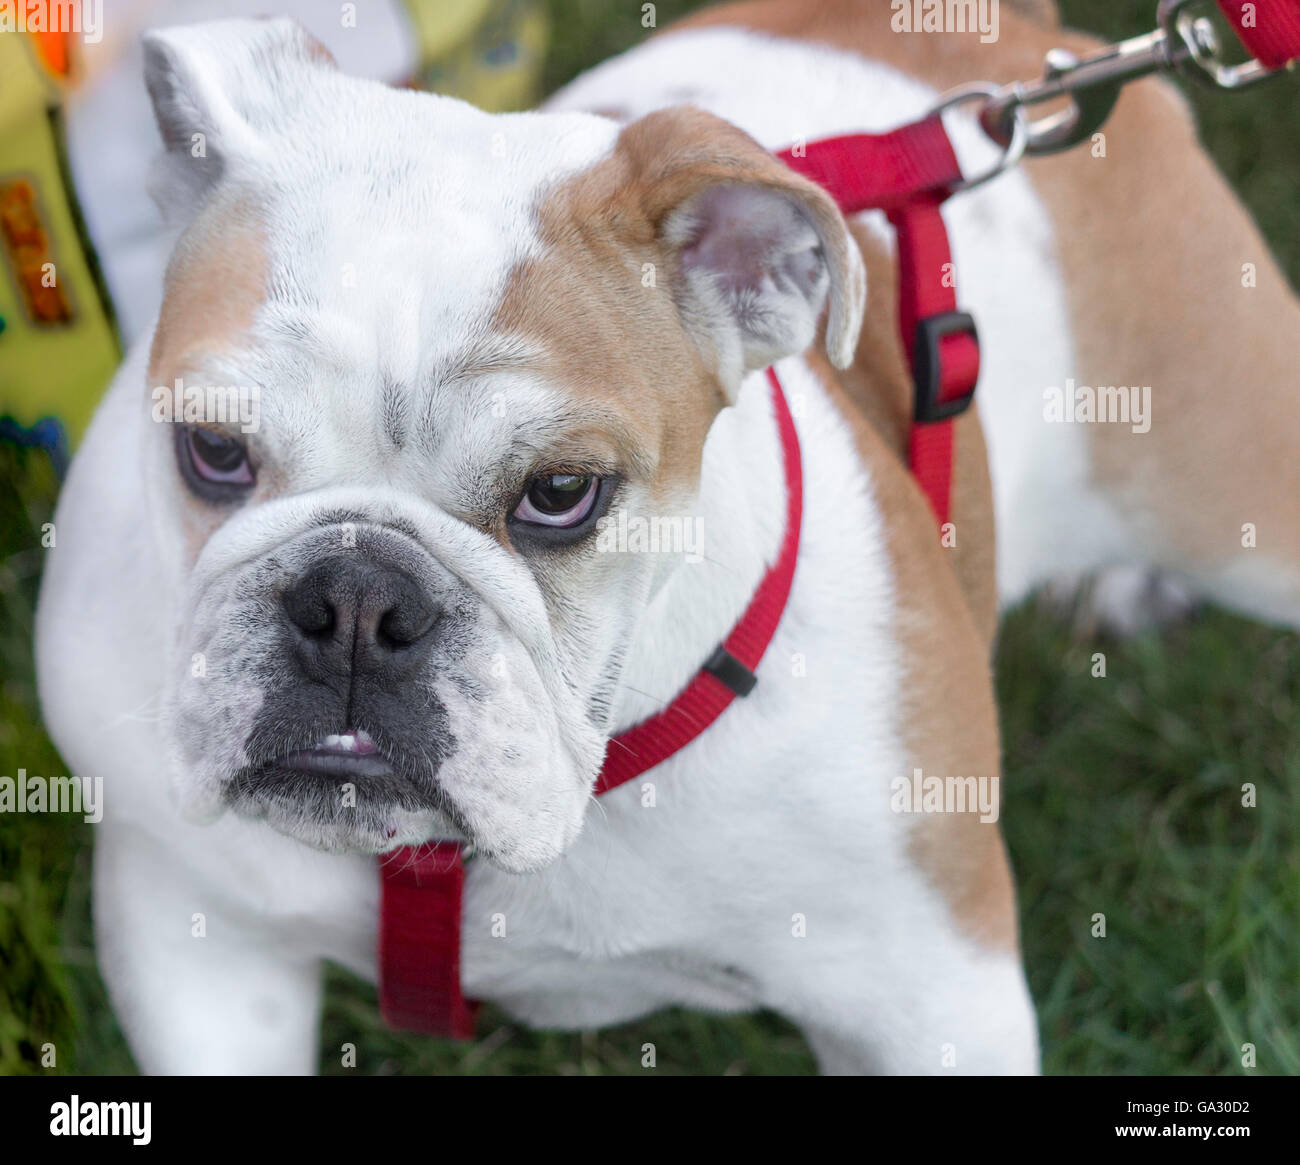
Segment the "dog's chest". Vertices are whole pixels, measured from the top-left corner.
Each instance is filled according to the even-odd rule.
[[[905,841],[884,791],[904,765],[898,697],[902,682],[892,575],[884,550],[883,520],[849,430],[806,365],[795,359],[778,365],[787,394],[794,401],[804,458],[804,511],[799,564],[789,605],[758,672],[759,684],[747,698],[735,701],[707,731],[670,760],[592,804],[581,836],[557,865],[525,879],[471,866],[462,927],[466,991],[496,1001],[534,1024],[566,1026],[612,1023],[672,1004],[730,1011],[768,1005],[783,962],[805,950],[792,936],[805,912],[830,912],[853,926],[821,929],[820,938],[831,945],[887,924],[914,892]],[[836,852],[813,839],[850,839],[860,876],[846,887]]]

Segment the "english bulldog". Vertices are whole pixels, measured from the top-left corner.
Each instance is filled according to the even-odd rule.
[[[1046,50],[1093,43],[1056,27],[1046,4],[1003,5],[998,38],[895,32],[884,0],[760,1],[707,10],[578,79],[536,113],[490,116],[458,101],[345,77],[319,45],[288,20],[219,22],[150,34],[145,69],[165,152],[153,181],[180,234],[151,340],[132,351],[98,413],[61,496],[39,614],[38,667],[46,721],[72,772],[103,779],[105,816],[95,838],[94,906],[99,964],[137,1061],[149,1073],[309,1073],[316,1066],[322,959],[374,978],[380,854],[438,837],[471,844],[461,936],[464,992],[541,1028],[594,1028],[674,1005],[724,1012],[770,1008],[799,1027],[825,1073],[1034,1073],[1039,1065],[1037,1026],[1019,955],[1014,891],[998,824],[999,742],[989,660],[998,608],[1050,578],[1118,563],[1159,568],[1244,611],[1297,621],[1300,473],[1290,388],[1300,312],[1252,223],[1197,146],[1188,109],[1172,84],[1150,79],[1127,90],[1095,148],[1032,163],[947,205],[961,300],[978,318],[985,355],[977,406],[957,421],[951,531],[944,539],[905,459],[911,384],[896,332],[893,236],[877,212],[844,218],[826,192],[775,160],[772,150],[841,133],[884,131],[924,116],[951,85],[1037,76]],[[786,523],[786,485],[769,366],[778,373],[802,449],[803,520],[793,587],[752,691],[643,779],[592,798],[608,740],[669,704],[734,625],[778,553]],[[1150,424],[1054,423],[1044,399],[1067,385],[1150,385]],[[165,406],[180,385],[248,386],[258,416],[216,422]],[[961,812],[908,792],[927,779],[974,780],[995,795]],[[668,518],[700,532],[698,547],[600,536]],[[973,121],[951,127],[963,161],[989,150]]]

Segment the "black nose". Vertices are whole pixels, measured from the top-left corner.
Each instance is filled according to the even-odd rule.
[[[360,552],[344,552],[314,564],[282,597],[283,606],[298,643],[334,671],[393,667],[399,657],[420,656],[442,611],[413,579],[398,570],[378,564]]]

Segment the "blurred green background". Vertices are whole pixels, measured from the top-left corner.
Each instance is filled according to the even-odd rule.
[[[1106,645],[1108,680],[1091,679],[1089,658],[1098,645],[1073,635],[1044,605],[1032,602],[1006,616],[996,657],[1006,756],[1004,827],[1018,881],[1026,965],[1041,1024],[1044,1070],[1051,1074],[1300,1074],[1300,652],[1297,637],[1209,610],[1169,631]],[[95,970],[89,910],[91,827],[55,817],[0,815],[0,1075],[38,1070],[42,1044],[57,1046],[57,1071],[102,1074],[135,1071]],[[373,988],[331,970],[322,1047],[357,1044],[360,1071],[379,1074],[639,1074],[641,1043],[656,1043],[660,1074],[776,1074],[812,1071],[812,1061],[797,1033],[773,1016],[719,1018],[676,1012],[600,1033],[563,1035],[529,1033],[488,1010],[472,1047],[393,1034],[378,1019]],[[0,774],[65,771],[39,725],[29,640],[42,557],[37,533],[52,511],[56,484],[42,457],[0,447]],[[1234,96],[1191,90],[1205,144],[1257,218],[1294,282],[1300,274],[1300,86],[1282,82]],[[552,49],[546,72],[547,89],[642,39],[641,5],[630,0],[552,0]],[[1062,0],[1066,22],[1112,39],[1152,28],[1156,0]],[[656,5],[660,27],[695,3],[669,0]],[[1239,787],[1248,780],[1258,788],[1258,809],[1242,812]],[[1089,935],[1095,912],[1107,915],[1107,939]],[[1256,1068],[1243,1069],[1241,1046],[1256,1046]],[[1178,191],[1152,190],[1177,215]],[[334,1054],[322,1058],[322,1072],[345,1072]]]

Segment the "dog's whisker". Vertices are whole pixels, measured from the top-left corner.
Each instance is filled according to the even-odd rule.
[[[134,708],[126,711],[109,721],[105,722],[105,727],[112,728],[127,722],[154,723],[161,722],[162,718],[161,708],[153,715],[142,714],[144,709],[164,699],[166,690],[164,687],[148,697]]]

